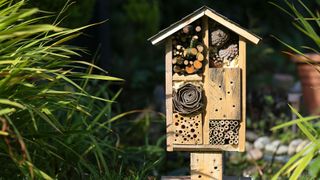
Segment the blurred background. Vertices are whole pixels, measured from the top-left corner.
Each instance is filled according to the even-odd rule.
[[[131,136],[129,140],[122,136],[120,144],[127,147],[151,145],[153,149],[144,150],[140,149],[142,153],[134,158],[140,158],[141,163],[158,157],[165,156],[159,165],[152,170],[154,175],[164,174],[171,175],[188,173],[188,154],[182,153],[165,153],[165,135],[164,116],[159,114],[164,113],[164,45],[154,46],[146,40],[159,31],[204,5],[208,6],[263,38],[262,42],[256,46],[249,43],[247,50],[247,119],[247,127],[250,141],[254,142],[258,137],[265,136],[276,137],[285,142],[297,136],[295,129],[286,132],[278,131],[272,134],[270,130],[275,125],[293,119],[288,105],[288,96],[293,93],[302,93],[301,87],[295,65],[283,51],[288,51],[274,36],[289,44],[294,44],[296,48],[303,45],[314,46],[309,40],[292,25],[292,18],[265,0],[248,0],[244,1],[232,0],[225,1],[203,0],[194,1],[176,0],[74,0],[63,14],[64,19],[62,25],[68,27],[77,27],[92,23],[107,21],[86,30],[84,35],[74,42],[78,46],[84,47],[91,52],[82,59],[89,59],[95,54],[95,63],[107,70],[110,74],[125,79],[125,83],[108,85],[111,91],[124,88],[113,109],[113,114],[135,110],[138,112],[125,117],[119,124],[118,133],[125,128],[126,136]],[[38,7],[42,10],[52,12],[59,12],[68,0],[41,0],[30,0],[29,5]],[[226,165],[226,173],[236,175],[232,168],[240,168],[249,171],[253,165],[240,155],[226,154],[226,158],[229,158],[231,163]],[[320,7],[316,1],[307,1],[307,6],[316,9]],[[262,168],[268,167],[277,168],[272,159],[268,165],[262,164]],[[304,105],[297,106],[305,114],[309,113]],[[98,84],[94,87],[99,90],[104,84]],[[303,100],[299,99],[294,102],[303,104]],[[130,131],[125,127],[131,122]],[[283,1],[277,1],[278,5],[283,5]],[[261,175],[257,168],[254,173]],[[243,175],[240,170],[237,175]]]

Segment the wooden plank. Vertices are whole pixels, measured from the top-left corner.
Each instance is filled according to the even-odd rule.
[[[191,180],[191,177],[189,176],[163,176],[162,175],[161,180]],[[248,177],[244,177],[232,176],[223,176],[223,180],[252,180],[252,178]]]
[[[240,91],[241,85],[241,77],[239,68],[209,68],[209,79],[207,82],[209,90],[207,88],[207,93],[206,95],[208,100],[207,109],[207,113],[210,119],[217,119],[222,120],[226,119],[231,120],[241,120],[241,89]]]
[[[177,144],[173,144],[173,150],[176,151],[190,151],[205,152],[209,152],[226,151],[239,151],[239,149],[238,145],[229,145],[231,144],[223,145],[213,145],[209,144],[197,145]]]
[[[162,175],[161,180],[190,180],[191,177],[189,176],[163,176]]]
[[[202,115],[200,114],[192,116],[182,116],[177,113],[174,113],[173,116],[174,139],[173,143],[176,144],[202,144]]]
[[[166,89],[165,87],[166,97],[166,121],[167,139],[167,151],[173,151],[173,135],[174,133],[173,128],[172,117],[173,113],[172,96],[172,43],[171,38],[168,38],[166,43],[166,47],[165,52],[166,53],[165,58],[165,67],[166,69],[165,74]]]
[[[191,180],[200,180],[198,179],[205,180],[222,180],[223,174],[223,166],[222,153],[210,153],[200,152],[198,153],[191,153],[190,159],[191,175]]]
[[[173,76],[173,81],[202,81],[203,77],[197,74],[189,75],[185,76],[187,75],[178,75],[176,72]]]
[[[241,100],[242,106],[241,111],[242,116],[240,125],[239,134],[239,150],[240,152],[244,152],[245,150],[245,143],[246,125],[246,45],[245,38],[240,36],[239,39],[239,67],[241,68],[242,72],[241,81],[242,79],[242,98],[241,96],[242,102]]]
[[[260,39],[253,35],[247,31],[236,25],[230,22],[225,20],[225,19],[218,15],[214,13],[210,10],[206,10],[205,13],[205,15],[209,16],[211,18],[229,29],[236,33],[252,42],[252,43],[257,44],[259,43]]]
[[[157,38],[152,40],[151,43],[154,45],[160,42],[174,33],[178,31],[187,25],[195,21],[203,16],[204,16],[204,12],[200,12],[200,13],[194,15],[189,18],[180,24],[179,24],[170,30],[166,32],[162,35],[158,37]]]
[[[206,109],[203,113],[203,143],[205,144],[209,144],[209,121],[210,119],[207,112],[209,112],[210,108],[207,103],[211,102],[206,99],[208,98],[204,98],[204,104],[206,104]],[[208,64],[209,59],[209,55],[208,51],[205,55],[205,57],[204,61],[206,62],[204,65],[204,70],[203,74],[204,80],[204,88],[205,96],[207,96],[207,93],[210,92],[210,87],[208,83],[210,79],[209,74],[209,62]],[[203,28],[203,42],[204,48],[207,52],[209,45],[209,30],[208,17],[206,16],[204,16],[202,20]]]

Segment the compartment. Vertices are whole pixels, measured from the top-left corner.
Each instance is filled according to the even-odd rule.
[[[173,35],[172,44],[172,71],[175,76],[187,76],[197,74],[202,74],[205,64],[205,47],[203,41],[203,30],[202,21],[198,20],[186,26],[179,31]]]
[[[208,87],[209,91],[206,91],[206,95],[208,104],[207,113],[210,119],[219,119],[226,120],[224,119],[235,120],[241,120],[241,73],[240,68],[209,68],[209,72]]]
[[[220,24],[212,20],[209,20],[209,64],[210,68],[234,67],[238,67],[239,55],[239,36],[235,33],[229,30]]]

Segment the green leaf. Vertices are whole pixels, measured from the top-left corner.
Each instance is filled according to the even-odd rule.
[[[302,119],[296,119],[286,123],[283,123],[272,128],[270,129],[273,131],[277,130],[290,126],[294,125],[300,122],[304,122],[313,120],[318,119],[320,118],[320,116],[308,116],[310,117],[306,117]]]
[[[0,112],[0,116],[6,115],[12,113],[16,111],[16,109],[14,108],[4,108],[6,109],[1,109]]]
[[[318,158],[313,159],[313,161],[309,164],[308,169],[309,174],[313,177],[311,178],[315,178],[320,176],[320,156],[316,157]]]
[[[93,75],[84,75],[80,76],[80,78],[89,79],[103,80],[112,81],[124,81],[123,79],[109,76],[99,75],[95,75],[91,74]]]
[[[23,109],[25,109],[25,105],[24,107],[22,104],[6,99],[0,99],[0,104],[3,104],[16,107]]]
[[[312,151],[308,153],[308,154],[304,156],[299,164],[295,169],[295,170],[292,175],[291,174],[290,180],[297,180],[300,176],[304,170],[308,165],[312,159],[314,155],[314,150],[312,150]]]

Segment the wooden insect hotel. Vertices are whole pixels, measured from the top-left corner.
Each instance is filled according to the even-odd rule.
[[[166,102],[167,151],[187,151],[191,152],[191,179],[222,179],[222,151],[238,151],[243,152],[245,148],[246,110],[246,42],[249,41],[257,45],[260,40],[259,37],[251,33],[208,7],[204,6],[158,33],[149,39],[153,45],[165,42]]]

